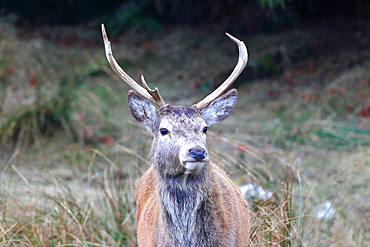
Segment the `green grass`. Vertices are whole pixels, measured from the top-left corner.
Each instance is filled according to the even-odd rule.
[[[126,94],[128,89],[110,69],[105,61],[103,47],[76,49],[44,41],[41,52],[30,52],[37,48],[34,40],[24,41],[10,35],[2,37],[1,42],[4,48],[0,60],[0,110],[0,246],[136,246],[134,184],[149,165],[147,158],[150,149],[151,135],[133,120],[126,106]],[[208,138],[211,159],[228,172],[238,184],[254,183],[274,192],[274,196],[265,201],[255,197],[248,199],[252,209],[251,246],[367,246],[370,241],[368,192],[367,185],[370,174],[370,157],[369,146],[370,134],[369,119],[358,117],[360,110],[370,102],[358,96],[360,92],[368,93],[369,89],[361,84],[361,80],[368,80],[368,66],[364,65],[338,75],[324,88],[320,83],[298,84],[287,91],[283,77],[264,79],[240,86],[237,107],[229,118],[211,129]],[[156,50],[149,53],[141,41],[149,38],[145,34],[128,32],[122,43],[112,45],[118,59],[134,79],[144,73],[151,87],[158,86],[164,98],[174,105],[190,105],[206,95],[202,81],[218,81],[236,61],[235,54],[229,51],[236,48],[225,39],[203,32],[178,29],[163,36],[149,37]],[[316,206],[329,200],[335,213],[329,220],[316,218]],[[266,86],[282,92],[281,97],[269,98]],[[30,70],[36,71],[38,83],[36,87],[30,87]],[[247,41],[255,46],[265,47],[258,37]],[[302,74],[296,80],[307,80],[308,75]],[[192,49],[194,42],[203,44],[197,49]],[[303,96],[311,93],[315,96],[307,100]],[[336,94],[329,93],[331,88],[337,88]],[[11,92],[15,98],[11,98],[4,92]],[[0,26],[2,33],[7,32],[5,27]],[[9,73],[9,68],[20,68]],[[345,86],[346,92],[337,93]],[[24,101],[30,97],[35,101]],[[351,109],[343,107],[345,102]],[[182,58],[175,54],[185,54]]]
[[[338,122],[323,120],[315,121],[308,117],[306,118],[296,120],[291,123],[277,127],[274,131],[274,137],[271,143],[290,149],[300,145],[308,145],[317,148],[323,148],[333,150],[346,149],[348,150],[360,145],[370,145],[370,129],[366,129],[348,125],[342,122]]]

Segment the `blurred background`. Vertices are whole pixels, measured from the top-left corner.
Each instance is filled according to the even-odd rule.
[[[370,242],[370,210],[368,182],[370,169],[370,0],[301,0],[217,0],[213,1],[143,0],[120,1],[112,0],[78,1],[0,0],[0,241],[0,245],[17,246],[57,246],[71,244],[82,246],[136,246],[134,184],[151,163],[149,157],[151,135],[134,121],[127,108],[126,97],[129,88],[110,68],[105,57],[100,25],[104,23],[111,42],[114,56],[122,68],[138,82],[143,74],[151,88],[158,87],[165,101],[173,105],[189,106],[205,97],[228,77],[237,62],[238,49],[223,33],[229,33],[246,43],[249,54],[248,65],[233,85],[239,92],[238,102],[230,117],[210,130],[208,140],[212,160],[222,167],[241,188],[253,211],[251,246],[368,246]]]
[[[346,0],[336,1],[322,0],[324,1],[312,0],[295,1],[291,0],[249,0],[245,1],[237,0],[195,1],[143,0],[120,1],[114,0],[104,1],[100,0],[90,1],[38,1],[2,0],[1,3],[3,16],[12,13],[18,15],[17,24],[30,22],[34,25],[59,25],[63,24],[72,25],[105,19],[116,23],[115,27],[122,30],[139,26],[143,28],[153,28],[158,25],[172,24],[177,25],[193,25],[198,28],[206,24],[222,24],[244,33],[269,32],[282,30],[291,27],[298,27],[301,21],[321,20],[333,17],[366,17],[369,13],[369,1],[363,0],[352,1]]]

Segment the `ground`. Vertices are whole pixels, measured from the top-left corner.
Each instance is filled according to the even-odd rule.
[[[275,194],[267,202],[255,196],[249,199],[253,210],[252,246],[289,246],[368,246],[370,239],[370,209],[367,179],[370,175],[370,39],[369,20],[333,19],[317,22],[303,23],[301,27],[274,34],[232,34],[246,43],[249,53],[249,62],[245,71],[234,84],[239,93],[238,103],[230,117],[223,122],[211,128],[208,137],[211,159],[226,170],[238,185],[254,183]],[[112,71],[106,61],[98,25],[50,28],[36,28],[32,31],[18,29],[4,20],[0,27],[1,46],[0,75],[0,135],[2,139],[0,158],[0,243],[12,246],[61,245],[72,244],[98,246],[135,246],[135,205],[133,194],[135,181],[149,165],[147,158],[150,149],[151,135],[135,122],[128,111],[125,98],[129,88]],[[204,97],[227,77],[237,62],[237,47],[222,33],[228,30],[209,31],[186,27],[167,27],[159,31],[146,31],[130,30],[117,37],[111,37],[113,53],[122,67],[136,80],[143,74],[150,87],[158,87],[164,99],[172,105],[191,105]]]

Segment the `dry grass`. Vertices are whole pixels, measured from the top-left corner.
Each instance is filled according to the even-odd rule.
[[[41,39],[21,40],[11,31],[13,27],[1,25],[0,102],[0,136],[2,140],[0,158],[0,246],[135,246],[135,222],[134,182],[149,166],[146,156],[149,152],[151,137],[142,127],[133,122],[126,108],[125,98],[128,87],[120,83],[107,66],[102,46],[84,49],[62,46]],[[367,179],[370,175],[369,124],[368,118],[357,118],[362,108],[369,104],[369,97],[361,98],[360,93],[368,95],[370,90],[364,83],[370,79],[367,66],[363,65],[335,76],[324,87],[316,83],[317,71],[294,73],[294,80],[310,81],[286,88],[287,77],[279,77],[274,81],[262,80],[240,87],[238,105],[233,114],[224,122],[212,128],[208,139],[212,160],[224,168],[238,184],[256,183],[275,194],[268,201],[254,196],[248,199],[253,209],[251,246],[367,246],[370,241],[370,209]],[[216,38],[204,32],[176,30],[161,38],[130,33],[112,48],[134,79],[144,72],[148,81],[157,81],[165,98],[176,105],[189,105],[204,95],[214,80],[228,72],[235,60],[236,48],[223,37]],[[262,50],[266,36],[260,36],[247,41],[249,49]],[[319,205],[330,201],[331,207],[326,217],[318,218]],[[181,87],[185,82],[193,87],[206,81],[204,88],[192,91],[189,87]],[[270,98],[268,88],[280,91],[280,97]],[[36,71],[37,87],[30,85],[33,76],[29,71]],[[293,33],[295,38],[305,38],[306,34]],[[144,46],[142,42],[150,38],[153,42]],[[270,88],[261,87],[262,82]],[[225,68],[224,64],[230,64],[230,68]],[[277,35],[278,42],[284,42]]]

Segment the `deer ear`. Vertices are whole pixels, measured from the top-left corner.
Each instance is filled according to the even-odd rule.
[[[129,109],[132,115],[135,119],[138,122],[142,124],[147,127],[148,127],[149,130],[153,130],[154,124],[156,119],[157,111],[155,107],[151,104],[151,102],[136,92],[132,90],[129,90],[127,97],[127,101]]]
[[[212,102],[203,110],[202,111],[202,117],[208,126],[218,123],[222,121],[228,117],[236,103],[237,99],[237,91],[236,89],[232,89],[218,98]]]

